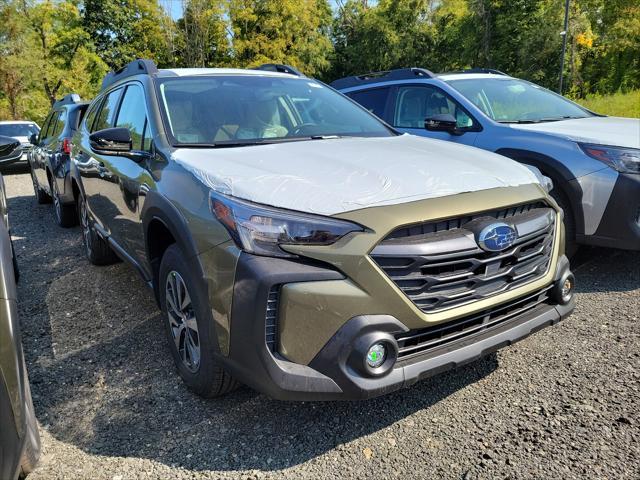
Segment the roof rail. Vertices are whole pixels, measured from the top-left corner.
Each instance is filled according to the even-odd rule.
[[[54,103],[53,107],[54,109],[68,104],[75,104],[83,102],[79,94],[75,93],[70,93]]]
[[[295,68],[289,65],[281,64],[270,63],[266,64],[263,64],[253,69],[257,70],[270,71],[274,72],[285,73],[297,76],[304,77],[305,75]]]
[[[424,78],[431,78],[435,76],[432,72],[426,69],[414,67],[409,68],[397,69],[387,71],[371,72],[366,74],[342,78],[334,81],[330,84],[333,88],[342,89],[365,84],[391,80],[409,80],[421,77]]]
[[[118,70],[114,72],[110,72],[104,77],[101,89],[103,89],[124,78],[135,75],[144,74],[152,75],[157,73],[158,71],[156,64],[152,60],[144,59],[136,59]]]
[[[494,74],[499,75],[508,76],[507,74],[501,71],[495,69],[487,68],[472,68],[468,69],[465,69],[460,71],[450,72],[453,73],[471,74],[475,73]]]

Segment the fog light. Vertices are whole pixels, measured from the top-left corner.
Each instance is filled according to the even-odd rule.
[[[573,289],[573,283],[571,278],[566,278],[562,286],[561,293],[562,297],[565,298],[569,296]]]
[[[368,364],[371,368],[375,368],[379,367],[383,364],[386,359],[387,354],[385,345],[381,343],[376,343],[368,350],[366,359]]]
[[[555,292],[554,296],[559,303],[564,305],[568,304],[571,300],[573,296],[575,287],[575,279],[574,275],[570,272],[566,272],[561,278],[556,285],[554,290]]]

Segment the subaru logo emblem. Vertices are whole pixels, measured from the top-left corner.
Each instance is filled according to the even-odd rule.
[[[517,238],[517,231],[511,226],[501,222],[496,223],[492,223],[483,228],[478,235],[478,243],[483,250],[492,252],[496,252],[504,250],[510,247]]]

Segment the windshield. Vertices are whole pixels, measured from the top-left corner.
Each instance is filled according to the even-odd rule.
[[[39,134],[39,129],[36,124],[31,123],[29,124],[19,124],[0,124],[0,135],[11,137],[29,137],[33,134]]]
[[[346,98],[330,89],[310,79],[272,77],[268,76],[238,75],[234,76],[209,76],[169,78],[159,80],[159,90],[168,128],[178,145],[201,145],[230,146],[351,136],[392,136],[393,132],[373,116]]]
[[[484,112],[487,116],[501,123],[534,123],[561,120],[571,118],[584,118],[592,115],[577,105],[558,95],[537,85],[524,81],[511,78],[478,78],[472,79],[449,80],[448,83]]]

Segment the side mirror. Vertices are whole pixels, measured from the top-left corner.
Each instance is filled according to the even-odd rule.
[[[20,147],[20,141],[12,137],[0,136],[0,163],[6,164],[11,163],[20,159],[22,155],[22,150]]]
[[[91,149],[95,152],[110,155],[119,155],[128,154],[132,149],[132,140],[129,129],[125,128],[110,128],[98,131],[90,135],[89,141]]]
[[[438,114],[432,116],[425,119],[425,129],[431,131],[436,131],[447,132],[453,135],[459,135],[463,133],[457,127],[457,122],[454,116],[450,114]]]
[[[33,145],[37,145],[38,143],[38,135],[34,133],[29,138],[29,142]]]

